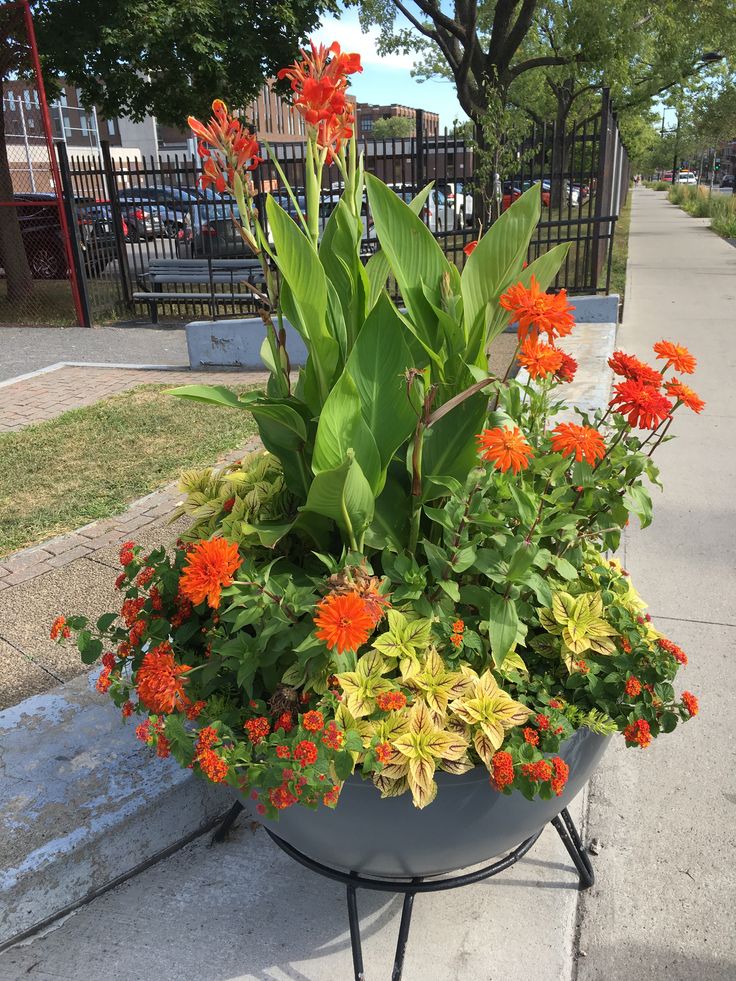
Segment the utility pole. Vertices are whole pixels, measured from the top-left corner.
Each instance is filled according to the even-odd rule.
[[[677,117],[677,121],[675,135],[675,139],[674,158],[672,176],[672,183],[679,182],[679,143],[680,121],[680,115],[678,111]]]

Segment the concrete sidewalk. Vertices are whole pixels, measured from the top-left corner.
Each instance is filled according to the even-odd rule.
[[[609,753],[591,785],[588,830],[604,844],[596,863],[597,883],[582,899],[579,950],[577,981],[607,981],[636,978],[658,981],[732,981],[736,976],[736,698],[736,410],[733,403],[736,372],[736,250],[655,192],[642,189],[634,193],[624,324],[619,333],[619,347],[651,361],[653,343],[665,337],[688,346],[699,362],[691,386],[708,402],[701,416],[679,409],[674,428],[678,438],[657,452],[665,494],[654,493],[655,520],[643,533],[633,522],[626,536],[622,558],[659,628],[686,650],[691,662],[681,673],[680,685],[700,697],[701,714],[671,735],[663,737],[644,752],[617,747]]]
[[[183,327],[161,327],[157,328],[141,326],[96,328],[8,327],[0,326],[0,382],[63,361],[181,365],[185,368],[188,364],[186,337]]]
[[[733,933],[734,885],[734,749],[736,742],[735,667],[727,651],[736,639],[734,552],[734,432],[729,427],[736,347],[731,335],[736,284],[736,251],[650,191],[635,192],[626,312],[620,345],[649,359],[653,342],[663,336],[689,345],[701,363],[692,385],[709,403],[702,417],[681,414],[677,429],[681,439],[665,447],[660,459],[666,491],[654,501],[658,518],[643,535],[633,529],[626,537],[624,560],[661,628],[686,649],[692,661],[682,683],[702,698],[699,718],[645,751],[610,748],[592,785],[585,839],[600,838],[601,852],[593,858],[598,882],[588,894],[578,894],[572,865],[551,827],[523,861],[494,880],[454,892],[417,897],[404,975],[407,981],[731,981],[736,975]],[[293,864],[260,832],[243,821],[229,842],[211,849],[204,838],[103,896],[54,929],[0,956],[0,980],[137,981],[347,981],[352,975],[343,889]],[[367,977],[388,978],[400,916],[400,899],[379,893],[359,894]]]

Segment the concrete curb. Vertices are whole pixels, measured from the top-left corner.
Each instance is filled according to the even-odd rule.
[[[151,751],[135,738],[133,724],[123,722],[109,699],[93,690],[97,670],[48,693],[36,696],[0,713],[0,835],[3,857],[0,870],[0,891],[4,897],[0,917],[0,949],[38,929],[170,851],[208,829],[231,804],[231,794],[185,771],[173,760],[151,760]]]

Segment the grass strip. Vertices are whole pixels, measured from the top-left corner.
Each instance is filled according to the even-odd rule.
[[[13,433],[0,434],[0,556],[99,519],[121,514],[132,501],[175,479],[184,468],[211,465],[223,454],[244,444],[256,435],[256,427],[250,412],[210,406],[166,395],[166,385],[144,385]],[[233,390],[244,391],[244,386],[233,386]]]

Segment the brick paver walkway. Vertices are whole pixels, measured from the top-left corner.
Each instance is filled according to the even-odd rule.
[[[27,548],[0,559],[0,591],[43,575],[83,557],[92,557],[94,553],[109,546],[140,535],[144,530],[163,523],[171,514],[175,506],[181,499],[177,480],[165,487],[137,500],[122,514],[93,522],[70,533],[63,534],[47,540],[40,545]],[[220,460],[221,464],[232,462],[260,445],[256,440],[229,453]]]
[[[173,386],[193,383],[230,385],[258,383],[267,379],[267,374],[258,372],[213,372],[169,371],[69,366],[37,375],[31,378],[0,387],[0,432],[16,431],[28,425],[48,420],[68,410],[93,404],[103,398],[142,384],[164,384]]]

